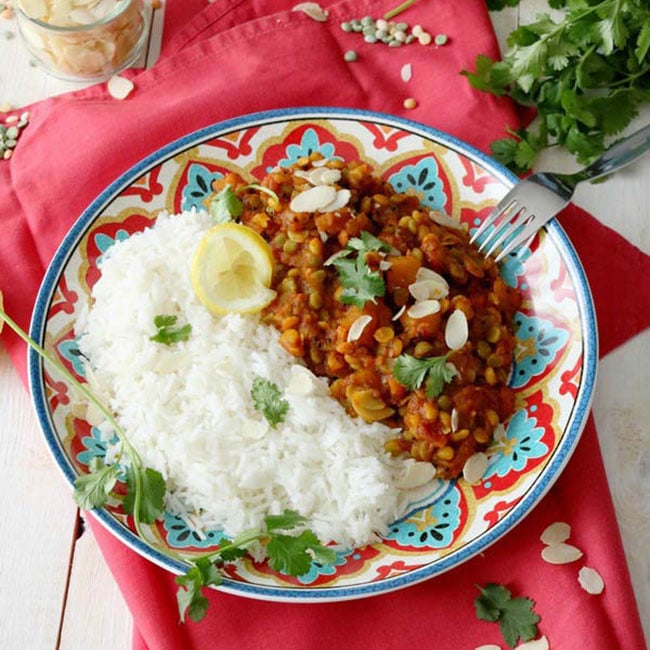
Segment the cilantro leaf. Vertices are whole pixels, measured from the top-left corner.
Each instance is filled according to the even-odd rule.
[[[227,185],[210,201],[209,212],[216,223],[225,223],[230,222],[239,217],[243,211],[243,204],[232,189],[230,185]]]
[[[253,402],[253,407],[258,411],[262,413],[272,427],[275,428],[279,423],[283,422],[289,407],[289,403],[285,400],[281,398],[282,394],[277,385],[263,377],[257,376],[253,381],[251,391],[251,395]]]
[[[90,468],[90,473],[81,475],[76,478],[74,484],[74,500],[81,509],[88,510],[95,508],[102,508],[106,503],[109,495],[117,480],[118,472],[118,466],[114,465],[106,466],[101,459],[96,457],[91,461]]]
[[[352,238],[348,240],[347,248],[363,253],[371,251],[383,251],[388,252],[391,248],[390,246],[377,237],[366,231],[362,231],[360,234],[360,238]]]
[[[427,397],[431,399],[437,396],[442,392],[445,383],[451,382],[457,371],[447,363],[448,355],[419,359],[407,354],[402,354],[397,358],[393,367],[393,375],[396,380],[410,390],[418,390],[426,379],[425,388]]]
[[[141,490],[139,500],[139,521],[148,524],[153,524],[162,514],[164,510],[164,497],[166,490],[165,480],[159,471],[149,468],[142,469],[131,466],[126,471],[127,492],[123,501],[123,509],[128,514],[135,515],[136,487],[136,471],[139,475]]]
[[[202,592],[203,587],[212,585],[217,586],[221,584],[222,580],[219,570],[208,558],[198,558],[186,573],[177,577],[175,581],[179,586],[177,593],[177,600],[181,622],[185,621],[186,613],[194,622],[199,622],[205,617],[209,603],[207,599]]]
[[[315,556],[325,563],[332,563],[336,556],[335,552],[321,545],[315,534],[310,530],[305,530],[297,536],[274,533],[266,548],[269,560],[269,564],[273,570],[293,576],[303,575],[309,571]]]
[[[380,271],[371,272],[365,260],[365,254],[361,253],[355,258],[340,257],[334,260],[333,264],[338,271],[340,283],[343,288],[340,299],[344,304],[351,304],[361,308],[369,301],[374,302],[376,297],[381,297],[385,295],[385,283]]]
[[[483,587],[476,585],[481,593],[475,600],[476,617],[483,621],[498,622],[504,638],[509,647],[514,648],[519,640],[527,641],[536,637],[538,633],[537,624],[541,619],[533,610],[534,603],[532,599],[524,597],[512,598],[512,594],[505,586],[494,583],[488,583]]]
[[[267,531],[288,530],[307,523],[307,519],[296,512],[288,509],[285,509],[281,515],[269,515],[265,517],[265,524]]]
[[[154,319],[154,324],[157,329],[157,333],[149,338],[150,340],[161,343],[168,346],[181,341],[185,341],[189,340],[192,328],[191,324],[186,324],[182,326],[177,326],[178,316],[174,315],[157,315]]]

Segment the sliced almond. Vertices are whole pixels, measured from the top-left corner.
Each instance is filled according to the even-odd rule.
[[[383,271],[387,271],[388,270],[392,267],[392,263],[390,261],[386,260],[381,260],[379,263],[379,270]]]
[[[291,9],[294,11],[301,11],[314,20],[321,22],[327,21],[329,15],[317,2],[304,2],[296,5]]]
[[[463,476],[466,481],[471,484],[476,484],[480,482],[486,471],[488,466],[488,456],[482,452],[477,452],[468,458],[465,463],[463,469]]]
[[[515,650],[549,650],[549,643],[546,637],[543,636],[538,639],[526,642],[516,646]]]
[[[459,414],[456,408],[453,408],[451,412],[451,428],[452,432],[454,432],[458,430],[459,418]]]
[[[408,309],[407,314],[410,317],[414,319],[419,319],[439,312],[441,307],[439,300],[423,300],[425,301],[416,302],[413,306]]]
[[[392,321],[396,321],[400,319],[406,309],[406,305],[403,305],[398,311],[391,319]]]
[[[542,558],[547,562],[551,564],[567,564],[576,561],[582,557],[583,555],[582,551],[576,547],[565,543],[559,543],[544,547],[541,553]]]
[[[409,489],[422,486],[431,481],[435,475],[435,468],[431,463],[423,462],[415,462],[408,465],[404,473],[397,483],[396,486],[403,489]]]
[[[289,206],[292,211],[297,213],[312,212],[319,210],[335,200],[337,195],[336,188],[329,186],[316,186],[301,192],[292,198]]]
[[[458,350],[464,346],[468,339],[468,326],[467,319],[463,311],[459,309],[455,309],[448,319],[445,329],[445,341],[448,347],[452,350]]]
[[[501,650],[501,647],[497,645],[493,644],[487,644],[476,647],[475,650]]]
[[[507,433],[505,427],[500,421],[496,426],[493,432],[493,438],[496,443],[503,445],[507,438]]]
[[[358,340],[363,332],[366,326],[372,321],[372,316],[365,314],[358,317],[352,324],[349,329],[347,337],[347,342],[352,342]]]
[[[322,207],[317,210],[324,213],[329,212],[333,212],[342,208],[346,206],[351,198],[351,194],[350,190],[346,189],[341,189],[335,192],[335,198],[329,203]],[[328,186],[317,186],[320,187],[330,187]]]
[[[458,230],[463,230],[463,224],[459,220],[444,213],[437,211],[430,211],[429,215],[432,220],[436,223],[442,226]]]
[[[323,262],[323,266],[327,266],[332,265],[335,260],[341,257],[344,257],[349,254],[349,250],[343,249],[334,253],[328,258]]]
[[[404,82],[409,82],[412,78],[412,66],[409,62],[402,67],[400,72],[401,78]]]
[[[114,76],[109,79],[107,83],[108,93],[114,98],[118,100],[124,100],[134,90],[134,83],[130,80],[115,74]]]
[[[571,532],[571,527],[566,522],[555,522],[547,527],[540,536],[540,539],[544,544],[549,545],[565,542],[570,536]]]
[[[440,274],[433,270],[426,267],[420,267],[416,273],[416,282],[428,280],[437,282],[444,287],[448,293],[449,286],[445,278]],[[446,297],[445,295],[440,297]]]
[[[302,366],[296,364],[291,367],[291,377],[286,387],[286,392],[290,394],[299,396],[318,395],[324,395],[328,394],[328,388],[326,382],[322,379],[313,374],[310,370]]]
[[[309,181],[314,185],[331,185],[338,182],[341,178],[341,172],[337,169],[330,169],[326,167],[321,167],[310,170],[310,176]]]
[[[600,574],[594,569],[586,566],[581,568],[578,574],[578,582],[584,590],[593,595],[597,595],[603,592],[605,586],[604,581]]]

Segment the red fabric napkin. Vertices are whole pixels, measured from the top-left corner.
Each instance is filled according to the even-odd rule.
[[[224,0],[199,10],[200,0],[168,0],[165,43],[161,60],[152,70],[131,74],[137,87],[123,103],[110,98],[103,84],[31,106],[31,118],[10,161],[0,161],[0,284],[8,311],[26,328],[43,272],[64,234],[92,199],[116,177],[146,155],[179,136],[222,119],[259,110],[290,106],[333,105],[369,109],[410,117],[443,130],[487,151],[489,142],[519,122],[511,103],[473,91],[458,71],[472,67],[477,53],[498,54],[484,0],[450,3],[440,0],[416,3],[403,18],[449,36],[449,45],[437,48],[414,45],[398,49],[364,45],[359,36],[341,31],[341,21],[365,15],[380,16],[393,6],[394,0],[344,1],[331,5],[329,22],[319,23],[291,9],[293,1]],[[134,617],[134,648],[156,650],[195,648],[295,648],[312,650],[422,647],[472,648],[488,642],[504,645],[496,625],[476,620],[473,604],[477,583],[498,582],[535,599],[541,629],[555,649],[641,649],[645,645],[604,472],[594,424],[591,420],[568,468],[532,515],[480,556],[443,575],[399,592],[351,602],[322,604],[266,603],[212,591],[210,615],[200,624],[177,625],[174,577],[133,553],[92,520],[93,531]],[[650,325],[650,259],[583,211],[571,208],[560,219],[578,249],[594,292],[603,354]],[[539,535],[547,525],[560,519],[573,525],[572,541],[585,551],[585,562],[602,573],[607,587],[601,596],[590,596],[577,585],[577,566],[552,566],[541,561]],[[15,336],[3,332],[3,340],[25,378],[25,349]],[[635,283],[638,300],[621,303],[610,287],[614,275],[618,285]],[[415,76],[407,86],[399,77],[400,68],[409,61]],[[350,48],[359,51],[359,62],[347,64],[341,55]],[[419,102],[416,110],[405,112],[401,103],[409,94]]]

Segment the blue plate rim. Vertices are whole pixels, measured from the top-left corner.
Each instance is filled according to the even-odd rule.
[[[544,227],[566,262],[576,289],[578,307],[583,328],[583,380],[563,439],[534,488],[502,519],[489,530],[463,548],[428,566],[380,582],[340,587],[282,587],[248,584],[226,579],[219,589],[234,594],[268,600],[290,602],[327,602],[372,596],[390,592],[416,584],[455,568],[486,549],[517,526],[535,507],[559,477],[576,447],[588,418],[595,385],[598,354],[598,342],[595,310],[586,274],[575,249],[557,220],[553,219]],[[251,113],[212,124],[178,138],[150,154],[123,173],[96,197],[71,227],[57,249],[48,267],[37,296],[30,326],[30,336],[39,343],[43,343],[45,320],[55,288],[68,259],[86,230],[101,209],[128,184],[140,177],[151,167],[191,145],[241,127],[285,121],[333,119],[367,120],[404,129],[440,143],[487,168],[508,187],[520,180],[510,171],[479,150],[457,138],[432,127],[408,119],[374,111],[334,107],[295,107]],[[44,388],[42,360],[34,350],[28,349],[28,374],[30,390],[36,413],[48,447],[60,469],[71,486],[77,476],[60,447],[50,416]],[[168,557],[148,545],[104,510],[95,510],[90,513],[122,542],[151,561],[174,573],[183,573],[187,566]]]

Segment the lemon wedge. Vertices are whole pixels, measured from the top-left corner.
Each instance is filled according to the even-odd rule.
[[[192,285],[200,301],[211,311],[216,314],[235,313],[252,313],[260,311],[274,299],[276,292],[270,289],[273,270],[273,257],[269,246],[265,240],[253,230],[241,224],[227,223],[217,225],[207,231],[197,246],[192,263],[191,274]]]

